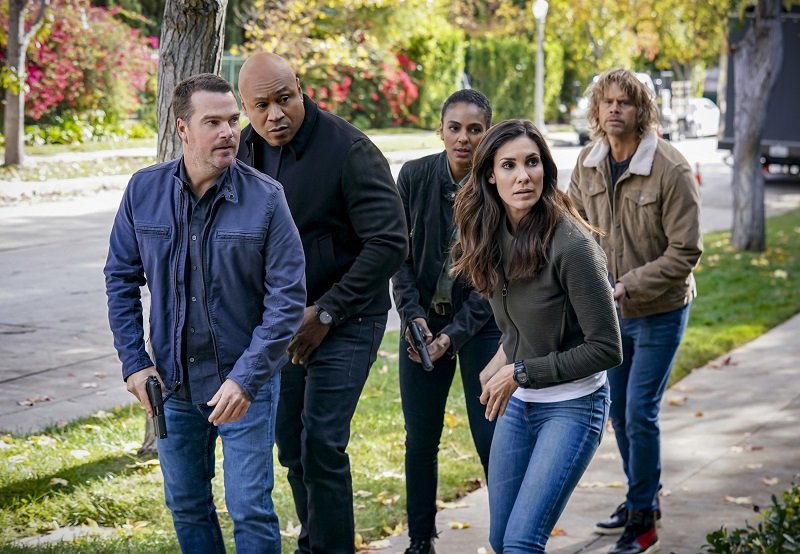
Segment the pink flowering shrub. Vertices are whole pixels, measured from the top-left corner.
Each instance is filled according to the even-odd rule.
[[[417,123],[417,117],[411,112],[410,107],[418,96],[418,88],[406,71],[407,65],[413,63],[404,56],[397,56],[396,63],[382,63],[364,64],[357,67],[350,66],[316,67],[306,73],[301,79],[304,85],[304,89],[319,105],[323,109],[340,116],[361,128],[371,128],[410,125]]]
[[[26,116],[35,121],[50,122],[69,114],[89,114],[109,122],[116,122],[128,117],[139,108],[144,94],[154,97],[153,80],[148,78],[156,72],[157,58],[151,39],[144,37],[115,17],[117,10],[92,6],[88,0],[50,0],[49,19],[43,32],[33,40],[28,53],[27,74]]]

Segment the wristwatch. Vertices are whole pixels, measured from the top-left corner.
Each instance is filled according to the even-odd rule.
[[[316,312],[318,320],[322,325],[329,326],[333,325],[333,317],[329,313],[319,306],[317,306],[317,310]]]
[[[525,388],[529,388],[529,381],[525,366],[523,361],[519,360],[514,362],[514,370],[513,377],[515,381],[520,387]]]

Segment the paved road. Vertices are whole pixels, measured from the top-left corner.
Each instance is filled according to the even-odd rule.
[[[92,191],[56,200],[14,203],[0,207],[0,275],[3,284],[0,288],[0,430],[19,432],[39,429],[47,424],[65,421],[131,401],[119,378],[119,366],[107,327],[102,269],[105,260],[108,232],[127,177],[45,183],[38,187],[42,192],[59,193],[71,188]],[[714,140],[707,139],[676,143],[692,163],[699,162],[703,180],[703,226],[705,230],[729,228],[731,219],[730,169],[716,150]],[[768,213],[800,206],[800,184],[769,184],[767,190]],[[565,187],[580,149],[573,146],[556,146],[553,150],[559,170],[559,184]],[[412,159],[430,151],[415,151],[392,155],[395,176],[403,159]],[[0,183],[0,196],[14,196],[14,184]],[[390,316],[389,328],[398,328],[399,322],[394,310]]]

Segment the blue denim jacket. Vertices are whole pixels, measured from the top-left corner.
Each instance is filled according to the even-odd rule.
[[[238,383],[250,397],[287,361],[286,348],[301,322],[305,305],[304,258],[300,238],[279,183],[237,160],[223,175],[211,211],[209,221],[200,240],[204,241],[202,268],[209,319],[221,384],[227,377]],[[110,325],[125,377],[154,364],[168,388],[175,390],[179,387],[182,373],[181,345],[185,316],[185,265],[187,257],[187,212],[178,171],[183,160],[179,159],[149,167],[136,173],[129,182],[113,225],[105,271]],[[147,284],[151,297],[149,331],[154,359],[149,356],[145,348],[140,287]]]

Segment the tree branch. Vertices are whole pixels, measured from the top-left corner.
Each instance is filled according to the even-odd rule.
[[[49,0],[38,0],[38,12],[27,32],[23,33],[22,40],[22,45],[26,46],[41,26],[43,22],[45,10]]]

